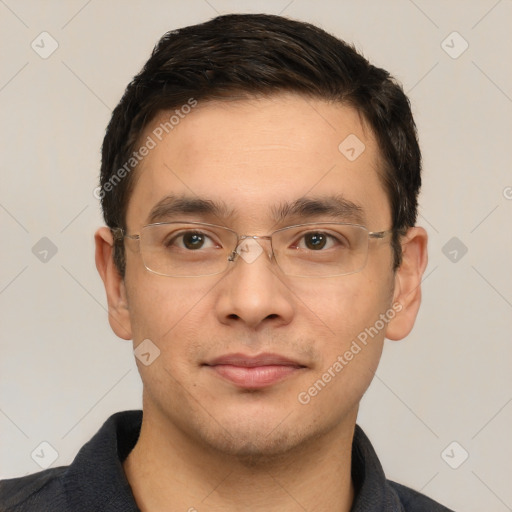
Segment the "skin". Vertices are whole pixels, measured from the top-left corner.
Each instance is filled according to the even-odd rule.
[[[134,347],[149,337],[161,351],[160,355],[149,367],[137,362],[143,383],[143,421],[140,438],[123,466],[139,507],[144,511],[204,510],[289,511],[350,510],[355,494],[350,476],[352,439],[360,400],[372,380],[381,355],[384,337],[399,341],[412,330],[421,299],[420,282],[427,263],[427,235],[423,228],[413,227],[403,239],[403,264],[393,273],[390,239],[370,241],[368,261],[362,272],[335,278],[296,278],[283,275],[265,253],[250,265],[240,258],[223,275],[195,278],[161,277],[145,270],[136,241],[126,240],[126,275],[122,280],[112,261],[112,235],[106,227],[96,231],[96,265],[106,287],[111,328],[122,339],[133,339]],[[271,207],[303,197],[323,198],[335,192],[362,207],[369,231],[387,230],[391,225],[390,205],[379,176],[383,165],[373,134],[353,108],[290,94],[280,94],[271,97],[199,104],[146,156],[137,169],[136,182],[127,210],[128,233],[139,233],[153,205],[169,193],[226,202],[234,214],[223,218],[188,213],[180,218],[226,225],[242,234],[265,235],[278,228],[310,218],[289,219],[276,226]],[[303,368],[284,380],[260,390],[247,391],[222,378],[202,363],[227,353],[260,354],[266,351],[299,361]],[[347,350],[354,339],[397,302],[403,309],[305,406],[298,401],[298,393],[306,391]],[[365,143],[365,151],[352,163],[337,148],[349,134],[354,134]],[[142,142],[162,120],[156,119],[141,137]]]

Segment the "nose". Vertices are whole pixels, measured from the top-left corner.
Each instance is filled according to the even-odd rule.
[[[273,259],[269,241],[247,237],[239,242],[239,246],[230,258],[232,268],[228,272],[219,284],[219,297],[216,303],[216,313],[220,322],[226,324],[243,324],[252,329],[262,328],[271,325],[275,327],[288,324],[292,320],[294,313],[293,293],[291,292]]]

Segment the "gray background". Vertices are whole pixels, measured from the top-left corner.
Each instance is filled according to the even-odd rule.
[[[404,342],[386,342],[382,363],[362,405],[358,420],[373,442],[389,477],[415,488],[460,511],[512,511],[512,384],[511,359],[512,305],[511,238],[512,190],[511,155],[512,129],[512,45],[510,35],[512,4],[511,0],[431,1],[422,0],[354,1],[225,1],[219,0],[165,1],[27,1],[0,0],[0,46],[3,50],[0,73],[1,147],[0,217],[2,240],[0,275],[0,478],[29,474],[52,462],[52,466],[69,463],[82,445],[112,412],[141,406],[141,385],[129,342],[118,340],[108,327],[105,294],[93,261],[93,232],[101,223],[99,204],[93,195],[98,175],[102,137],[111,112],[131,77],[140,69],[160,35],[171,29],[207,20],[221,12],[270,12],[312,22],[353,43],[373,62],[388,69],[404,84],[413,104],[424,155],[424,181],[419,222],[430,234],[430,259],[423,286],[425,299],[414,331]],[[40,32],[47,31],[59,46],[46,60],[39,55],[50,50],[52,41]]]

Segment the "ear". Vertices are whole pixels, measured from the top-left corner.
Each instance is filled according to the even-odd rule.
[[[428,234],[422,227],[413,227],[408,230],[401,243],[402,247],[402,262],[395,275],[395,284],[393,302],[393,309],[398,312],[393,319],[388,323],[386,331],[386,338],[393,340],[400,340],[407,336],[413,328],[421,302],[421,280],[428,262],[427,249]]]
[[[132,339],[132,332],[128,305],[124,281],[115,265],[113,257],[113,236],[111,230],[107,227],[102,227],[97,230],[95,234],[95,260],[97,269],[103,281],[107,295],[109,322],[111,327],[117,336],[123,339],[128,340]]]

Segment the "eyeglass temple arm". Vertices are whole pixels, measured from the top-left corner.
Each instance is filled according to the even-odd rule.
[[[377,232],[369,232],[368,235],[371,238],[381,239],[390,234],[394,231],[392,229],[390,230],[383,231]]]
[[[124,232],[122,228],[117,227],[115,228],[110,228],[110,230],[113,236],[114,241],[119,241],[123,239],[124,237]]]
[[[111,228],[112,236],[113,234],[114,241],[120,241],[124,239],[125,238],[133,239],[137,240],[140,239],[140,235],[131,235],[125,234],[123,228],[115,227],[117,228]]]

